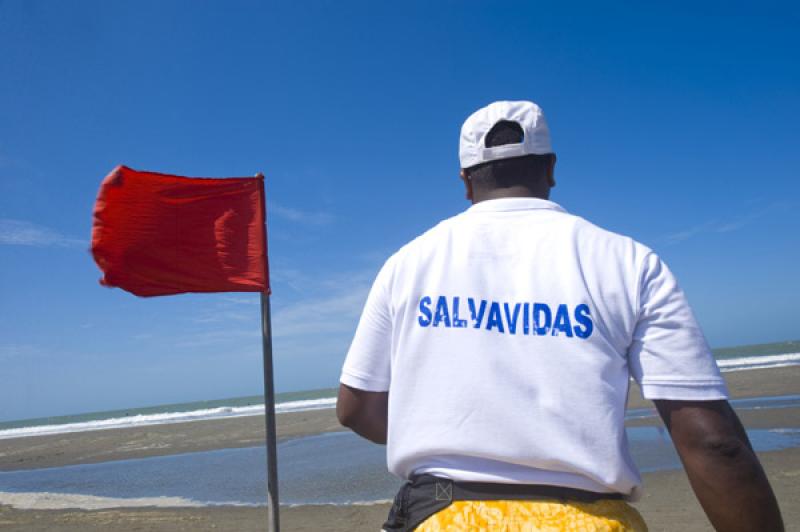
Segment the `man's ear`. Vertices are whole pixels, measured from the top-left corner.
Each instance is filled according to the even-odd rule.
[[[554,176],[554,170],[557,158],[555,154],[552,155],[549,166],[548,173],[548,181],[551,188],[556,186],[556,182]]]
[[[465,186],[466,191],[465,195],[466,199],[474,203],[473,198],[473,192],[472,183],[470,179],[463,168],[462,168],[459,175]]]

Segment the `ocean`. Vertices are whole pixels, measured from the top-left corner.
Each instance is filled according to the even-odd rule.
[[[20,420],[0,422],[0,440],[10,438],[130,427],[257,415],[264,415],[264,396],[258,395],[224,399],[152,406],[119,410],[84,413],[75,415]],[[800,340],[783,342],[715,349],[714,353],[722,372],[739,371],[800,365]],[[312,390],[288,392],[276,394],[276,413],[297,412],[335,407],[336,387]]]

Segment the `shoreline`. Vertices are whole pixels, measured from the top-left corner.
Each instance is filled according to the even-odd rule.
[[[0,440],[0,472],[63,466],[152,457],[231,448],[263,446],[265,441],[264,416],[245,416],[232,418],[194,421],[133,427],[15,438]],[[324,433],[344,430],[338,423],[333,409],[322,409],[303,412],[282,413],[275,416],[279,443],[291,439]]]
[[[266,507],[236,507],[230,506],[208,507],[160,508],[147,507],[100,510],[22,510],[0,505],[0,528],[13,532],[63,532],[74,531],[97,532],[121,532],[134,529],[157,532],[237,530],[243,532],[264,531],[267,519]],[[651,531],[705,532],[711,529],[682,469],[643,474],[645,496],[633,506],[643,515]],[[281,506],[281,526],[286,530],[298,531],[363,532],[378,530],[388,514],[390,503],[338,506],[332,505]],[[800,517],[800,448],[759,454],[779,502],[787,531],[796,530]]]
[[[264,446],[265,436],[263,416],[238,417],[68,433],[11,438],[0,441],[0,472],[93,463],[233,448]],[[724,373],[733,399],[785,395],[800,392],[800,366],[748,370]],[[339,424],[333,408],[276,414],[276,423],[279,442],[300,437],[345,430]],[[655,410],[651,402],[642,399],[638,386],[632,382],[629,394],[628,408]],[[741,417],[757,424],[754,428],[778,427],[779,417],[770,416],[770,420],[757,419],[748,411],[742,411]],[[627,426],[660,425],[661,420],[656,417],[629,421]],[[795,409],[782,409],[790,420],[797,424],[798,413]]]
[[[0,442],[0,471],[9,471],[167,455],[228,448],[259,446],[264,443],[264,422],[261,416],[234,418],[7,439]],[[263,530],[267,520],[265,507],[206,506],[198,507],[141,507],[86,510],[68,509],[19,509],[0,505],[0,529],[12,531],[120,531],[133,529],[154,531]],[[643,474],[645,493],[643,499],[634,505],[642,514],[652,530],[702,531],[711,529],[681,469]],[[282,521],[286,530],[375,531],[388,514],[389,504],[281,506]],[[788,530],[800,522],[800,447],[759,454],[778,498]],[[800,366],[724,373],[732,399],[800,394]],[[277,414],[279,442],[310,435],[343,430],[338,423],[333,409]],[[800,428],[800,407],[769,409],[741,409],[738,414],[747,428]],[[629,408],[653,409],[652,403],[642,400],[637,387],[632,385],[629,397]],[[660,426],[660,418],[628,420],[627,426]]]

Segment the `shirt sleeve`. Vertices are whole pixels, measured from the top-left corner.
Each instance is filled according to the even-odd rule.
[[[376,278],[370,291],[351,345],[345,360],[340,379],[341,383],[360,390],[381,392],[389,390],[391,375],[392,316],[391,307],[391,258],[383,267]]]
[[[631,373],[641,388],[642,394],[646,399],[685,400],[716,400],[728,398],[727,387],[709,347],[684,294],[672,273],[654,252],[650,252],[644,259],[640,271],[638,317],[628,355]]]

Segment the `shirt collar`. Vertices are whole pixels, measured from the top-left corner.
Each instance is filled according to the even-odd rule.
[[[555,202],[538,198],[516,197],[514,198],[504,198],[485,200],[477,203],[468,208],[466,212],[502,212],[526,210],[543,209],[565,212],[567,211]]]

